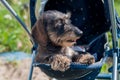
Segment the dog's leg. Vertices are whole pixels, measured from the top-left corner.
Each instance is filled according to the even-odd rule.
[[[89,53],[85,53],[87,54],[80,54],[73,57],[73,62],[75,62],[83,64],[89,64],[87,65],[95,63],[95,59],[94,56]]]
[[[60,54],[53,56],[52,59],[51,63],[51,67],[53,70],[60,71],[64,72],[65,70],[69,69],[71,61],[67,56],[64,56]]]

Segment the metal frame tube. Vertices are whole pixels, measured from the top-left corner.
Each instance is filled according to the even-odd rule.
[[[28,76],[28,80],[32,80],[32,75],[34,68],[33,63],[34,65],[34,61],[37,51],[38,50],[33,50],[32,55],[32,60],[30,68],[30,71]]]
[[[118,50],[117,52],[118,44],[117,31],[116,24],[115,13],[114,4],[114,0],[108,0],[109,9],[111,22],[112,34],[113,50],[114,50],[113,53],[113,69],[112,76],[112,80],[118,80],[118,74],[116,73],[118,73],[117,69],[118,65]]]
[[[31,2],[29,3],[30,9],[30,15],[31,27],[32,28],[36,21],[37,20],[35,14],[35,7],[37,0],[28,0]]]

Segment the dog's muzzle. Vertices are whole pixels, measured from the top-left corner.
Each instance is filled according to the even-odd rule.
[[[83,33],[83,31],[82,31],[76,27],[74,29],[75,34],[79,37],[81,37]]]

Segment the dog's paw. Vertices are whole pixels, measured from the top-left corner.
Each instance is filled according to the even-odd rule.
[[[95,63],[95,59],[94,56],[88,53],[86,54],[81,54],[76,56],[76,61],[77,63],[86,64],[90,65],[91,64]]]
[[[58,54],[60,55],[57,55],[53,56],[51,64],[51,67],[53,70],[60,71],[64,72],[65,70],[69,69],[71,61],[67,56],[65,56]]]

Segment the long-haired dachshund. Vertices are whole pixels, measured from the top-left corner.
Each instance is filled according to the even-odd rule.
[[[70,47],[74,45],[76,42],[76,40],[80,38],[83,33],[81,30],[80,30],[75,26],[71,24],[70,18],[70,14],[65,14],[55,10],[51,11],[50,10],[43,13],[42,14],[39,18],[35,24],[32,29],[32,35],[34,39],[38,44],[38,53],[36,57],[36,61],[39,62],[44,63],[51,64],[51,68],[54,70],[64,71],[68,69],[70,65],[71,62],[75,62],[85,64],[91,64],[95,62],[94,57],[88,53],[86,54],[79,54],[76,52],[71,48]]]

